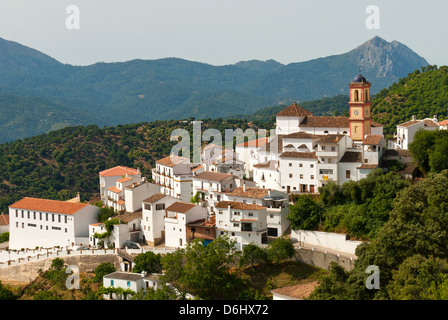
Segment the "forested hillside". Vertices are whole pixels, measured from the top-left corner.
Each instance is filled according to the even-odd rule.
[[[81,193],[82,200],[87,200],[93,195],[99,193],[98,172],[113,166],[122,165],[141,169],[143,176],[151,178],[150,171],[156,160],[164,157],[170,154],[171,148],[177,143],[169,141],[171,132],[175,129],[183,128],[192,133],[192,126],[190,121],[156,121],[149,123],[142,123],[112,127],[100,128],[94,125],[69,127],[41,135],[0,145],[0,212],[6,212],[9,205],[25,196],[30,196],[54,199],[66,200],[75,196],[77,192]],[[220,130],[224,136],[224,129],[239,129],[245,130],[250,126],[242,120],[205,119],[202,124],[202,129],[213,128]],[[257,129],[257,125],[251,124],[252,128]]]
[[[388,88],[380,91],[374,98],[372,102],[372,116],[374,120],[384,125],[384,134],[393,135],[396,131],[396,125],[411,120],[412,115],[416,115],[417,119],[430,118],[437,114],[439,121],[448,118],[448,66],[428,66],[417,70],[410,74],[406,77],[401,79]]]

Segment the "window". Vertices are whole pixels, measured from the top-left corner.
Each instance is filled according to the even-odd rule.
[[[326,150],[326,147],[325,146],[321,146],[321,150],[324,151]]]
[[[52,230],[61,230],[61,228],[59,227],[52,227]]]
[[[310,164],[310,168],[314,168],[314,164]]]
[[[253,216],[253,212],[249,212],[248,215],[248,216],[252,217]]]
[[[46,221],[48,221],[48,213],[46,213]]]
[[[218,213],[220,214],[223,214],[223,211],[221,210],[220,209]]]
[[[311,175],[310,178],[313,179],[314,179],[314,175]]]
[[[18,210],[15,210],[15,215],[17,219],[18,217]]]
[[[39,220],[42,220],[42,212],[39,212]]]
[[[114,280],[110,280],[110,286],[113,287],[114,285]]]
[[[240,212],[234,212],[234,215],[239,216],[240,216]]]
[[[56,215],[52,214],[52,222],[54,222],[55,221],[54,216]]]
[[[332,150],[334,152],[336,148],[334,147],[336,146],[332,146],[331,148],[331,152]]]
[[[24,218],[24,212],[25,211],[21,210],[21,218]]]
[[[61,220],[61,215],[58,215],[58,221],[60,224]]]
[[[27,218],[30,219],[30,211],[27,211]]]
[[[165,208],[165,204],[156,204],[156,210],[164,210]]]
[[[234,223],[233,226],[235,227],[239,227],[239,224],[238,223]]]
[[[290,168],[292,165],[292,163],[289,163]]]
[[[289,174],[289,178],[293,178],[293,175],[291,174]]]
[[[36,212],[33,212],[33,219],[36,220]]]
[[[303,174],[300,174],[300,179],[303,179]]]
[[[67,216],[65,214],[64,218],[64,222],[67,223]]]
[[[350,178],[350,170],[346,170],[346,178]]]
[[[299,163],[299,167],[303,167],[303,164],[301,163]]]

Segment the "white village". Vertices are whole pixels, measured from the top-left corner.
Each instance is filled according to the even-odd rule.
[[[348,101],[349,117],[315,116],[295,102],[276,115],[275,135],[238,144],[232,150],[213,143],[203,146],[200,163],[193,163],[187,158],[171,155],[157,161],[151,177],[144,177],[138,168],[118,166],[98,172],[98,189],[103,206],[113,208],[120,223],[113,226],[105,239],[96,235],[107,232],[105,223],[97,223],[100,207],[81,202],[79,197],[65,201],[59,201],[26,197],[9,206],[9,215],[0,216],[0,229],[9,231],[9,249],[0,251],[0,273],[11,267],[50,257],[76,255],[122,254],[121,270],[103,277],[103,286],[120,286],[137,290],[159,285],[156,274],[132,274],[132,254],[149,251],[166,252],[185,247],[194,239],[201,239],[206,245],[224,234],[235,241],[235,250],[241,250],[248,244],[265,245],[270,239],[287,235],[294,243],[297,250],[306,249],[345,260],[349,264],[353,263],[355,249],[360,242],[346,239],[346,235],[304,230],[291,230],[288,215],[291,194],[316,194],[322,186],[330,182],[341,184],[348,181],[359,181],[378,168],[384,168],[387,161],[396,160],[404,165],[403,176],[412,179],[416,167],[407,149],[417,130],[447,129],[446,121],[438,123],[437,117],[422,119],[413,118],[397,126],[396,136],[387,142],[384,137],[382,125],[371,119],[370,81],[358,74],[349,84],[350,101]],[[274,294],[274,299],[298,299],[279,289]]]

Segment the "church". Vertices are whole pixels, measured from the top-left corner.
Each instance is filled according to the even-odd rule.
[[[379,167],[383,153],[386,148],[386,142],[383,135],[383,126],[371,119],[371,105],[370,92],[371,84],[363,75],[358,75],[350,82],[349,117],[315,116],[309,111],[294,103],[276,114],[276,128],[275,133],[265,145],[259,148],[254,156],[250,160],[252,169],[250,175],[260,188],[275,189],[290,193],[315,193],[319,188],[331,181],[341,184],[349,180],[358,181],[366,176],[370,171]]]

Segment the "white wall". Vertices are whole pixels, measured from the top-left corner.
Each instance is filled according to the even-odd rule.
[[[362,243],[361,241],[346,240],[346,234],[340,234],[323,232],[303,230],[291,230],[291,240],[297,240],[301,246],[317,246],[345,253],[351,254],[355,254],[356,247]]]

